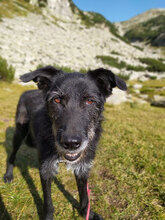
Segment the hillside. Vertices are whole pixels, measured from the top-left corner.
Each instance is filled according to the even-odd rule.
[[[120,26],[121,34],[127,39],[131,42],[142,41],[149,43],[153,46],[165,46],[165,9],[153,9],[134,17],[128,21],[122,22],[116,25]]]
[[[45,4],[43,1],[31,0],[30,2],[23,0],[1,0],[0,5],[0,55],[16,68],[16,79],[22,74],[31,70],[35,69],[40,65],[54,65],[60,68],[63,67],[70,69],[84,72],[90,69],[94,69],[100,67],[110,68],[115,73],[128,78],[133,79],[143,78],[147,79],[146,76],[156,77],[158,79],[164,77],[164,65],[161,71],[154,68],[150,68],[148,62],[144,62],[144,58],[154,59],[154,61],[159,60],[162,62],[164,56],[161,51],[155,48],[141,47],[140,48],[132,45],[125,41],[119,34],[115,26],[111,22],[106,20],[103,16],[97,13],[86,12],[82,11],[75,6],[71,0],[55,1],[48,0]]]

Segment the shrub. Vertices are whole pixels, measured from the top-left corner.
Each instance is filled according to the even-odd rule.
[[[101,59],[103,63],[117,68],[120,69],[126,68],[127,70],[140,71],[145,71],[145,67],[141,66],[133,66],[126,63],[122,61],[118,62],[120,61],[116,58],[108,56],[98,56],[95,58]]]
[[[36,68],[37,69],[39,69],[45,66],[44,64],[38,64]]]
[[[147,64],[148,66],[146,69],[151,72],[164,72],[165,70],[165,64],[159,60],[158,60],[151,58],[140,58],[139,60],[143,63]]]
[[[84,68],[80,68],[79,72],[82,73],[86,73],[90,70],[88,70]]]
[[[130,79],[130,75],[129,74],[125,74],[119,73],[121,74],[117,74],[117,76],[124,80],[126,80],[126,81]]]
[[[47,5],[47,1],[43,0],[40,0],[39,3],[39,7],[46,7]]]
[[[121,55],[119,53],[115,51],[111,51],[111,54],[117,55]]]
[[[128,70],[138,71],[136,72],[140,71],[145,71],[147,69],[145,67],[141,66],[137,66],[127,65],[126,68]]]
[[[145,50],[144,49],[136,45],[133,45],[133,47],[141,51]]]
[[[121,69],[126,68],[127,70],[138,71],[143,71],[147,70],[151,72],[164,72],[165,70],[165,65],[161,60],[157,60],[152,58],[139,58],[139,60],[143,63],[144,63],[148,65],[148,67],[138,66],[136,66],[130,65],[122,61],[119,61],[118,58],[110,57],[112,56],[96,56],[97,59],[101,59],[101,60],[103,63],[116,68]]]
[[[121,69],[126,67],[126,63],[122,62],[124,61],[119,62],[117,58],[112,57],[108,56],[96,56],[97,59],[101,59],[101,60],[103,63],[108,65],[111,66]]]
[[[5,60],[7,59],[5,59],[0,56],[0,80],[9,81],[7,82],[12,82],[14,78],[15,73],[15,69],[12,65],[8,65],[7,61]]]
[[[157,76],[150,76],[151,81],[152,80],[156,80],[157,78]]]

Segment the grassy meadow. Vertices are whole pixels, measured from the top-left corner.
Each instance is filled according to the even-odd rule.
[[[99,213],[107,220],[161,220],[165,219],[165,109],[152,107],[148,104],[144,105],[134,104],[125,104],[118,106],[113,106],[105,104],[104,120],[103,125],[104,132],[100,141],[94,164],[89,180],[89,185],[91,189],[91,205],[94,211]],[[12,138],[14,130],[14,120],[16,107],[19,96],[24,91],[34,87],[30,86],[24,86],[0,82],[0,174],[0,220],[6,220],[10,219],[17,220],[34,220],[41,219],[43,199],[38,169],[37,155],[35,149],[28,148],[24,144],[18,152],[14,172],[14,181],[10,184],[3,183],[3,177],[6,167],[6,160],[11,151]],[[61,171],[52,184],[52,196],[55,208],[54,219],[59,220],[81,220],[77,209],[78,205],[78,194],[73,174],[66,171],[65,166],[61,165],[60,169]]]

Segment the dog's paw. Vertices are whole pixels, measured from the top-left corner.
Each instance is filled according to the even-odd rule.
[[[91,210],[90,211],[89,220],[104,220],[103,217],[96,213]],[[84,209],[80,211],[81,216],[85,218],[86,220],[86,209]]]
[[[53,220],[53,217],[51,216],[46,216],[46,218],[45,216],[43,220]]]
[[[43,220],[53,220],[53,213],[46,213],[48,214],[44,215]]]
[[[11,174],[5,174],[4,177],[4,182],[6,183],[10,183],[13,179],[13,175]]]
[[[100,215],[92,211],[90,211],[90,213],[89,220],[104,220]]]
[[[53,220],[54,207],[50,207],[46,208],[44,206],[44,215],[43,220]]]
[[[104,220],[99,214],[95,213],[94,214],[94,215],[92,219],[90,220]]]
[[[90,214],[89,220],[104,220],[100,215],[94,212],[93,212],[91,216]]]

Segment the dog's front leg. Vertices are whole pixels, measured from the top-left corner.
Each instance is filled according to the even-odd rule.
[[[44,201],[43,211],[44,213],[44,220],[53,220],[53,215],[54,209],[51,196],[51,178],[46,178],[48,179],[43,178],[41,174],[40,173],[41,182],[43,191]]]
[[[84,217],[86,216],[88,204],[87,186],[87,178],[85,177],[80,177],[75,174],[77,185],[79,194],[80,202],[80,214]]]
[[[87,214],[88,205],[89,199],[88,200],[87,185],[87,176],[80,176],[76,175],[76,172],[75,174],[76,180],[79,193],[80,201],[80,214],[85,218]],[[99,215],[91,210],[90,211],[89,220],[103,220],[103,218]]]

